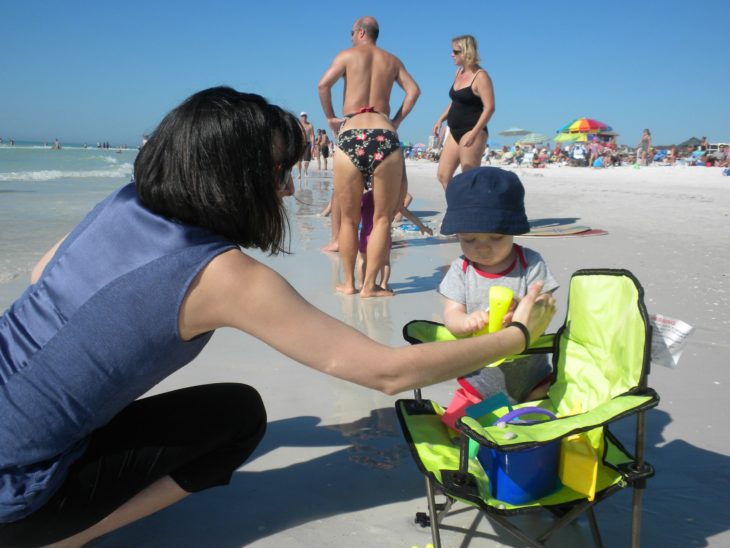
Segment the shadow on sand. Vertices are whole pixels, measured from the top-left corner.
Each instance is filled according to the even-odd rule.
[[[297,462],[289,458],[286,466],[262,471],[240,471],[235,473],[229,487],[212,489],[187,498],[178,504],[138,522],[91,544],[98,547],[125,546],[199,546],[230,547],[247,545],[257,540],[307,522],[424,496],[423,481],[413,461],[400,429],[394,408],[372,410],[369,416],[347,424],[322,426],[318,417],[297,417],[269,423],[265,438],[250,460],[264,459],[274,450],[286,448],[312,448],[333,447],[338,449],[325,455]],[[326,540],[327,534],[323,529],[321,538]]]
[[[568,218],[551,218],[535,219],[529,220],[529,224],[531,229],[550,227],[568,226],[576,223],[581,218],[575,217],[570,217]]]
[[[436,269],[428,276],[408,276],[404,282],[393,282],[389,284],[391,289],[398,295],[435,291],[440,283],[449,267],[449,264]]]

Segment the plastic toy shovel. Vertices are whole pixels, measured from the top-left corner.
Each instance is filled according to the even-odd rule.
[[[474,334],[475,337],[487,333],[493,333],[502,329],[502,324],[512,302],[514,294],[511,288],[501,286],[491,286],[489,293],[489,316],[487,325],[483,328]],[[488,365],[487,367],[494,367],[499,365],[505,360],[501,359]]]

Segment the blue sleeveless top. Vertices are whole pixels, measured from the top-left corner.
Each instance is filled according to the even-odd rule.
[[[185,343],[178,333],[179,308],[192,280],[216,255],[236,247],[232,242],[203,228],[186,225],[154,214],[140,203],[133,184],[128,184],[99,204],[66,238],[40,276],[0,318],[0,522],[11,522],[26,516],[44,504],[64,480],[67,469],[85,450],[88,436],[165,377],[191,361],[210,340],[210,332]]]

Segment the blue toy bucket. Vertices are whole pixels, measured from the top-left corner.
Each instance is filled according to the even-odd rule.
[[[531,502],[548,495],[559,486],[558,471],[560,448],[560,439],[548,444],[533,448],[510,452],[505,452],[482,446],[476,456],[488,476],[490,493],[493,498],[515,505]],[[545,415],[551,420],[556,418],[553,414],[544,409],[536,407],[525,407],[513,411],[498,419],[495,423],[510,422],[525,414],[538,414]],[[527,424],[535,421],[523,421]]]

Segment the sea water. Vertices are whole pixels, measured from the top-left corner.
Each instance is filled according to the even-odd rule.
[[[60,151],[39,143],[18,143],[14,146],[0,145],[0,312],[19,294],[28,282],[31,269],[48,249],[71,230],[95,205],[116,189],[131,181],[137,149],[103,149],[79,146],[64,146]],[[294,172],[296,195],[285,200],[290,220],[292,249],[318,248],[327,243],[329,236],[329,220],[318,216],[331,196],[332,170],[319,172],[314,161],[310,166],[310,176],[299,180]]]
[[[107,149],[70,146],[57,150],[39,143],[16,143],[15,146],[0,145],[0,290],[17,281],[27,282],[30,270],[47,249],[71,230],[91,208],[113,190],[130,181],[137,149]]]

